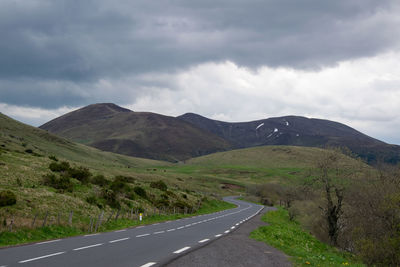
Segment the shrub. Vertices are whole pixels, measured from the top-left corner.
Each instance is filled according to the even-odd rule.
[[[133,189],[136,194],[141,197],[147,199],[147,197],[148,197],[146,192],[144,188],[143,190],[143,188],[139,186],[135,186],[134,189]]]
[[[133,183],[135,182],[135,178],[127,176],[117,175],[119,176],[115,176],[114,181],[118,181],[126,183]]]
[[[150,183],[150,187],[159,189],[163,191],[166,191],[168,188],[164,181],[160,180],[159,181],[153,182]]]
[[[54,188],[61,192],[65,191],[72,192],[73,190],[73,184],[68,176],[62,175],[64,176],[58,177],[53,174],[48,174],[43,177],[43,184]]]
[[[114,180],[110,185],[110,189],[117,193],[127,192],[129,191],[129,187],[125,182],[118,180]]]
[[[158,208],[164,207],[168,207],[170,203],[169,202],[168,200],[164,199],[159,199],[157,200],[153,203],[155,207],[156,206]]]
[[[121,206],[121,205],[118,200],[117,195],[113,190],[107,189],[103,189],[102,192],[102,196],[105,200],[108,205],[112,208],[117,208],[118,210]]]
[[[89,204],[98,206],[101,210],[103,207],[104,206],[100,203],[98,198],[94,195],[91,195],[87,197],[86,200]]]
[[[50,155],[48,158],[51,160],[52,160],[56,162],[58,162],[58,160],[54,155]]]
[[[16,204],[16,196],[12,191],[6,190],[0,192],[0,207],[6,206],[10,206]]]
[[[31,149],[26,149],[25,152],[29,154],[32,154],[33,152],[33,150]]]
[[[105,186],[109,184],[109,181],[103,176],[105,175],[96,175],[98,176],[94,176],[91,180],[91,183],[97,185],[101,186]]]
[[[174,203],[173,206],[181,209],[184,209],[185,207],[190,208],[192,207],[187,203],[183,201],[178,201]]]
[[[92,175],[88,168],[81,167],[77,167],[79,168],[70,168],[68,171],[68,173],[71,177],[76,179],[80,181],[84,184],[86,184],[88,183],[90,178]]]
[[[65,172],[69,170],[70,168],[70,164],[68,162],[62,161],[64,162],[56,163],[58,162],[53,162],[49,164],[49,169],[54,172]]]

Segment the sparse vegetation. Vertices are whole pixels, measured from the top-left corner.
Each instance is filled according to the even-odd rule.
[[[159,180],[155,182],[151,182],[150,185],[150,187],[159,189],[163,191],[166,191],[168,188],[164,181],[160,180]]]
[[[335,248],[321,242],[301,228],[301,227],[297,222],[289,220],[288,212],[282,208],[280,208],[276,211],[272,211],[265,214],[262,219],[270,225],[261,227],[251,233],[251,237],[257,240],[265,242],[281,250],[291,257],[296,266],[365,266],[358,262],[351,254],[342,252]]]

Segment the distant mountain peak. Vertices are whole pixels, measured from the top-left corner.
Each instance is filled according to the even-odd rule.
[[[133,111],[122,107],[117,105],[113,103],[95,103],[97,104],[92,104],[85,107],[82,109],[107,109],[111,111],[118,112],[133,112]]]

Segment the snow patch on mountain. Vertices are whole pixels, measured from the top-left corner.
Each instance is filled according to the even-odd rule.
[[[264,126],[264,123],[262,123],[256,127],[256,131],[257,130],[261,127]]]

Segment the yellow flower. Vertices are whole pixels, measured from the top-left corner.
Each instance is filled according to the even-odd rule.
[[[304,262],[308,265],[312,264],[308,261]]]

